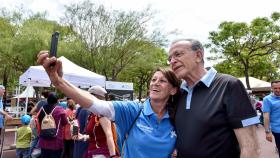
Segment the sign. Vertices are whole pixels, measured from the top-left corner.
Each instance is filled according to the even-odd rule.
[[[122,82],[106,81],[106,89],[111,90],[126,90],[133,91],[133,83],[123,82]]]

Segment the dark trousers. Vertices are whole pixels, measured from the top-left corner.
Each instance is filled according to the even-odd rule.
[[[272,132],[274,137],[275,141],[278,151],[279,156],[280,158],[280,152],[279,154],[280,146],[280,133],[276,133]]]
[[[45,149],[41,149],[41,158],[60,158],[62,153],[62,149],[56,150]]]
[[[64,145],[63,154],[62,158],[73,158],[74,143],[74,140],[64,140]]]

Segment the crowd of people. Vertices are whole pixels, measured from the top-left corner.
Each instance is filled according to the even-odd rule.
[[[149,97],[144,103],[133,101],[105,101],[106,90],[102,87],[94,86],[86,91],[76,87],[62,78],[62,63],[55,57],[49,57],[48,51],[39,51],[37,62],[44,67],[53,85],[67,97],[67,108],[65,109],[59,104],[57,96],[53,93],[48,94],[44,100],[38,103],[31,111],[32,118],[22,117],[22,127],[18,129],[19,141],[24,127],[28,137],[33,133],[32,142],[30,138],[29,146],[20,142],[17,148],[17,155],[31,155],[36,149],[40,149],[41,157],[56,158],[62,157],[69,158],[105,158],[114,157],[135,158],[158,157],[162,158],[177,157],[207,158],[211,157],[224,158],[256,158],[260,155],[255,128],[260,122],[255,109],[241,81],[230,75],[218,73],[213,67],[205,69],[204,64],[204,48],[199,41],[192,39],[182,39],[172,42],[168,54],[168,62],[171,68],[157,68],[152,75],[149,87]],[[273,133],[278,148],[280,143],[279,109],[280,81],[272,81],[272,94],[263,99],[264,124],[267,140],[271,142]],[[54,121],[55,127],[51,128],[51,117]],[[30,121],[30,129],[27,129]],[[27,146],[30,152],[26,151]],[[75,105],[79,105],[78,109]]]

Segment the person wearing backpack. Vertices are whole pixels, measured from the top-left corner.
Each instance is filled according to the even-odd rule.
[[[84,141],[88,141],[89,143],[88,149],[86,154],[85,154],[84,158],[105,158],[116,157],[120,155],[117,144],[116,130],[114,125],[108,118],[99,116],[92,113],[91,113],[88,118],[86,129],[86,134],[82,135],[80,135],[79,140],[83,139]],[[98,98],[102,100],[105,100],[106,90],[100,86],[92,86],[88,91],[93,95]]]
[[[56,94],[54,93],[50,93],[47,99],[47,104],[43,106],[39,112],[38,117],[38,121],[40,126],[39,135],[39,146],[41,149],[41,158],[60,158],[63,150],[63,129],[66,124],[68,124],[68,120],[67,119],[66,114],[63,108],[59,106],[57,106],[58,102],[58,98]]]

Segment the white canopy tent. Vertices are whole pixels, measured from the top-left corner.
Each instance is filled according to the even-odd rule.
[[[26,86],[25,90],[20,94],[16,94],[16,96],[12,98],[16,98],[17,99],[16,112],[17,116],[19,113],[19,100],[20,98],[24,98],[26,99],[25,106],[25,114],[27,114],[27,110],[28,100],[30,98],[34,98],[35,96],[35,91],[33,87],[34,86],[29,85],[27,86]]]
[[[270,83],[265,81],[261,80],[258,79],[253,77],[249,77],[249,80],[250,86],[253,92],[254,91],[270,91],[271,85]],[[247,90],[246,80],[245,77],[241,77],[243,78],[239,78]]]
[[[104,76],[97,74],[77,65],[72,62],[63,56],[62,56],[57,59],[61,61],[62,61],[63,73],[63,78],[68,81],[74,85],[78,87],[84,88],[88,88],[95,85],[99,85],[103,87],[105,87],[105,82],[106,80]],[[26,101],[26,106],[27,108],[28,98],[28,94],[33,92],[32,90],[33,88],[32,86],[37,87],[50,87],[51,83],[51,82],[45,70],[42,66],[30,66],[20,77],[19,82],[20,86],[27,86],[26,90],[27,92],[21,95],[25,95]],[[18,106],[18,102],[20,101],[17,101],[17,108]],[[27,87],[32,87],[31,89]],[[26,107],[25,110],[26,112]]]
[[[86,88],[88,88],[94,85],[99,85],[103,87],[105,87],[105,80],[106,80],[104,76],[97,74],[79,66],[75,64],[63,56],[57,58],[62,61],[63,71],[63,78],[76,86]],[[25,73],[20,76],[20,82],[19,80],[20,85],[26,86],[29,84],[35,87],[49,87],[51,83],[47,74],[42,66],[31,66]]]
[[[29,98],[33,98],[35,95],[35,91],[33,87],[34,86],[27,86],[24,91],[20,94],[12,98],[24,98],[28,97]]]

